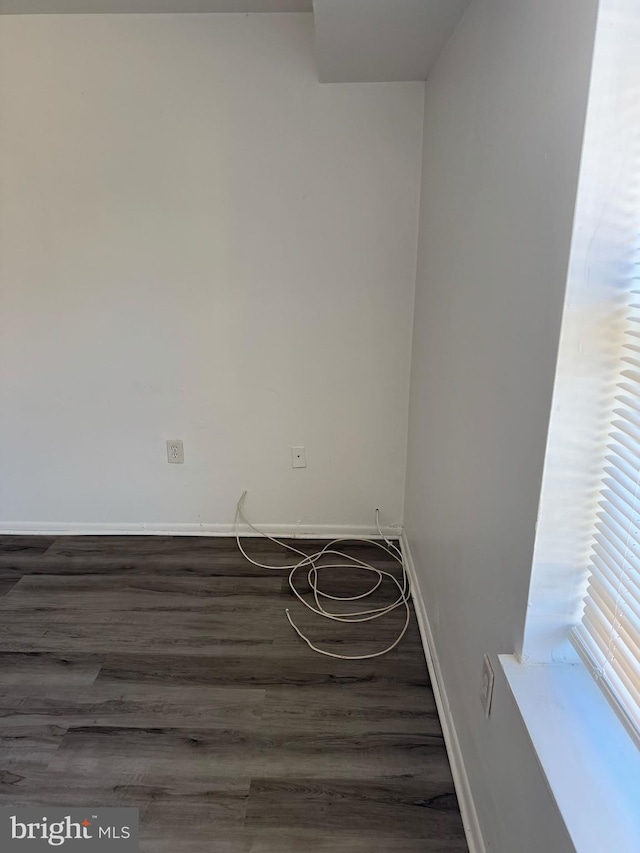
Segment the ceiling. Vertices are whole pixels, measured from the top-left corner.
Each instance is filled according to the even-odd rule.
[[[188,13],[229,12],[243,13],[256,12],[312,12],[312,0],[0,0],[0,14],[79,13]]]
[[[433,63],[469,5],[470,0],[314,0],[314,12],[318,63],[320,80],[324,82],[359,82],[425,80]]]
[[[0,0],[0,14],[142,13],[269,12],[313,12],[316,36],[316,54],[320,82],[373,82],[425,80],[433,63],[468,6],[471,0]]]

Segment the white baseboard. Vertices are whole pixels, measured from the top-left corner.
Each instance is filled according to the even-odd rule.
[[[23,535],[165,535],[188,536],[215,536],[228,537],[236,535],[234,524],[187,523],[86,523],[42,522],[0,522],[0,534]],[[333,539],[342,537],[353,538],[380,538],[376,526],[301,524],[297,525],[271,524],[258,525],[259,529],[273,537],[283,538]],[[396,527],[382,527],[383,533],[390,538],[398,539],[401,531]],[[242,525],[240,531],[242,536],[258,536],[254,532]]]
[[[440,719],[467,841],[470,853],[482,853],[486,851],[462,753],[451,713],[435,644],[428,617],[422,590],[419,584],[415,567],[405,532],[401,537],[402,548],[410,581],[413,601],[433,690]]]

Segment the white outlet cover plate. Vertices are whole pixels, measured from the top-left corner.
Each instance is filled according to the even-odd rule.
[[[184,464],[184,452],[182,440],[167,440],[166,444],[167,446],[167,458],[169,463],[178,464]]]
[[[481,698],[485,715],[488,718],[490,714],[491,706],[494,682],[494,672],[489,657],[485,653],[483,663],[481,693]]]

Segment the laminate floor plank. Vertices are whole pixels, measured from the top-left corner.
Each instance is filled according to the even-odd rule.
[[[40,652],[0,651],[0,685],[3,690],[9,687],[32,685],[37,685],[44,690],[54,687],[90,686],[95,681],[105,660],[104,656],[88,654],[81,651],[67,654]]]
[[[46,627],[37,620],[32,618],[28,615],[17,615],[9,613],[0,617],[0,652],[22,652],[27,653],[48,650],[39,643],[46,631]]]
[[[114,573],[107,575],[86,576],[82,575],[64,575],[26,576],[13,586],[11,595],[6,595],[0,605],[0,611],[25,610],[29,612],[47,610],[59,612],[99,607],[99,611],[187,611],[215,609],[221,606],[236,607],[247,599],[247,605],[254,598],[275,598],[282,585],[281,578],[183,577],[119,574]]]
[[[222,780],[232,782],[237,778],[248,779],[256,760],[255,735],[248,730],[182,727],[143,728],[116,726],[90,726],[71,728],[67,731],[50,767],[51,771],[63,778],[87,778],[98,765],[109,778],[119,778],[130,784],[134,781],[148,787],[192,785],[221,785]]]
[[[81,574],[88,575],[124,572],[131,574],[144,574],[217,577],[286,577],[286,571],[274,572],[257,567],[246,560],[239,551],[234,537],[186,536],[87,536],[37,537],[15,537],[22,543],[11,551],[8,543],[6,553],[0,552],[0,576],[27,574]],[[290,564],[299,558],[269,540],[253,537],[243,540],[243,545],[249,554],[259,561],[274,567]],[[344,545],[345,550],[360,559],[371,562],[383,568],[395,570],[398,564],[386,556],[380,548],[353,540]],[[295,547],[306,554],[316,552],[326,545],[325,540],[290,540]],[[45,540],[37,547],[38,542],[31,548],[26,540]]]
[[[171,778],[211,780],[233,779],[237,777],[295,779],[302,774],[308,779],[325,779],[330,773],[333,779],[366,781],[381,776],[385,778],[409,775],[426,783],[440,783],[450,789],[452,781],[443,741],[439,735],[365,732],[356,737],[339,733],[289,732],[269,735],[262,730],[182,727],[138,728],[92,726],[68,729],[52,761],[51,770],[68,778],[83,777],[96,762],[110,774],[128,778],[134,775],[142,780],[165,784]]]
[[[467,850],[446,751],[412,607],[407,635],[387,656],[363,660],[341,660],[316,654],[294,632],[286,619],[285,608],[313,642],[343,654],[366,654],[393,642],[406,616],[401,608],[374,621],[353,625],[324,620],[307,610],[290,591],[287,572],[262,569],[245,562],[233,538],[152,536],[0,537],[0,806],[132,806],[140,809],[142,853],[443,853]],[[322,591],[355,600],[322,602],[340,613],[360,607],[357,597],[377,583],[376,576],[353,568],[320,569]],[[381,549],[358,541],[338,546],[401,579],[400,565]],[[244,543],[256,559],[274,565],[292,561],[276,543],[253,538]],[[398,590],[386,579],[365,603],[367,608],[388,604]],[[324,541],[294,540],[292,545],[307,554],[321,549]],[[308,602],[313,597],[302,571],[295,584]],[[320,563],[341,559],[329,554]]]
[[[301,644],[296,653],[287,655],[237,655],[221,656],[162,654],[120,654],[107,656],[98,676],[98,682],[132,681],[177,684],[201,684],[215,686],[269,687],[279,685],[297,686],[301,688],[320,685],[332,685],[338,688],[349,684],[395,686],[399,690],[409,687],[422,686],[426,683],[426,670],[423,657],[398,653],[370,661],[337,661],[317,655]]]
[[[440,782],[429,783],[422,779],[402,778],[380,779],[366,783],[330,779],[313,780],[303,779],[260,779],[252,781],[245,825],[247,831],[268,829],[301,831],[357,838],[366,833],[380,838],[391,837],[425,839],[446,843],[458,843],[458,849],[465,849],[460,815],[454,794]]]
[[[0,602],[0,647],[21,650],[68,652],[80,647],[89,653],[145,652],[152,649],[154,653],[175,652],[193,655],[204,654],[255,653],[263,646],[270,648],[277,626],[286,621],[279,593],[282,581],[276,578],[244,579],[248,590],[242,594],[238,578],[184,578],[114,575],[110,576],[32,576],[23,578]]]
[[[19,581],[18,577],[14,577],[2,578],[0,575],[0,598],[4,597]]]
[[[5,582],[12,580],[19,580],[22,575],[38,569],[42,565],[46,564],[46,555],[51,546],[57,541],[57,537],[51,536],[34,536],[10,535],[2,534],[0,538],[0,581]]]
[[[89,806],[133,806],[139,809],[142,837],[174,839],[174,850],[179,851],[181,842],[210,840],[219,832],[242,838],[250,781],[239,757],[232,768],[232,751],[250,737],[245,733],[207,730],[134,728],[89,726],[68,729],[45,772],[13,773],[5,784],[0,783],[0,805],[29,806],[66,806],[79,803]]]
[[[239,552],[235,539],[231,537],[133,536],[120,537],[84,536],[61,537],[53,544],[38,568],[33,570],[39,573],[59,573],[61,569],[68,574],[99,574],[125,571],[129,573],[136,574],[182,575],[248,577],[265,577],[267,571],[250,564]],[[283,549],[270,542],[255,540],[254,552],[266,562],[272,559],[275,564],[282,559]]]
[[[67,731],[67,727],[59,724],[30,724],[27,720],[5,728],[4,719],[2,725],[2,736],[0,740],[0,766],[4,772],[10,772],[16,774],[25,774],[48,767],[63,738]]]
[[[432,691],[426,684],[400,690],[393,684],[385,685],[378,684],[368,685],[355,684],[341,687],[337,691],[333,685],[311,686],[302,691],[295,687],[275,686],[267,690],[261,718],[261,727],[265,732],[286,733],[291,731],[331,733],[340,732],[349,736],[357,737],[364,733],[376,732],[380,733],[427,734],[441,737],[442,732]]]
[[[88,611],[61,614],[37,613],[31,621],[27,615],[6,617],[0,629],[0,648],[6,650],[69,653],[81,647],[85,652],[94,654],[143,653],[151,649],[154,655],[167,654],[198,656],[256,654],[256,649],[266,646],[270,648],[273,642],[267,613],[253,613],[250,607],[247,621],[240,620],[235,612],[220,612],[204,614],[190,613],[177,617],[155,612],[120,614],[92,613]],[[280,614],[273,614],[271,621],[280,620]]]
[[[117,684],[93,684],[89,686],[48,686],[46,690],[35,688],[8,688],[0,694],[0,725],[4,733],[13,734],[13,727],[32,726],[73,728],[94,727],[119,727],[130,728],[182,727],[233,728],[251,730],[259,726],[264,706],[265,690],[254,690],[207,687],[190,687],[122,682]]]
[[[45,552],[58,540],[58,536],[48,536],[44,535],[40,536],[11,534],[0,534],[0,556],[4,556],[8,554],[33,554],[37,553],[41,554]]]
[[[185,841],[215,838],[216,831],[243,837],[250,780],[239,777],[215,780],[215,767],[211,769],[210,778],[194,778],[153,772],[153,768],[140,772],[129,766],[115,764],[104,766],[97,759],[93,765],[88,760],[84,768],[76,768],[72,776],[59,770],[53,760],[48,769],[26,775],[8,772],[0,774],[0,806],[23,807],[73,807],[79,804],[86,807],[134,807],[140,810],[141,833],[143,837],[175,838],[177,843],[174,849],[180,851],[179,841],[184,835]]]

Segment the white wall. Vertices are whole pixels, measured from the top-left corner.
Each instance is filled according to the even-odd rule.
[[[51,524],[230,523],[240,490],[249,489],[249,514],[260,523],[370,525],[376,505],[389,523],[402,521],[412,303],[414,287],[422,129],[423,83],[320,86],[314,64],[312,15],[70,16],[4,17],[0,22],[1,201],[0,206],[0,522],[6,529]],[[167,465],[164,442],[168,438],[184,439],[186,465]],[[307,447],[308,469],[291,470],[289,448],[300,443]]]
[[[406,509],[407,533],[433,633],[450,707],[488,850],[504,853],[562,853],[573,849],[498,665],[495,654],[513,652],[522,640],[544,455],[567,270],[598,0],[474,0],[433,71],[426,88],[422,202],[413,345]],[[490,653],[497,674],[491,719],[484,719],[479,694],[483,652]]]

